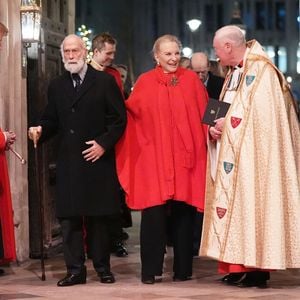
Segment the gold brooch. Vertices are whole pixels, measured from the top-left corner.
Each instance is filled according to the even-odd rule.
[[[176,86],[179,82],[177,77],[175,76],[174,75],[171,79],[170,84],[172,86]]]

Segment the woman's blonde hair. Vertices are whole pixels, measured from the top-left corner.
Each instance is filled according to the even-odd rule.
[[[153,56],[159,52],[159,49],[162,42],[175,42],[178,46],[181,52],[182,46],[182,45],[180,41],[176,36],[168,34],[167,34],[158,38],[154,43],[152,51]]]

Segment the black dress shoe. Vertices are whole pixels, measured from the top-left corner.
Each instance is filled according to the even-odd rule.
[[[266,288],[268,287],[267,282],[270,278],[270,274],[269,272],[261,271],[254,271],[252,272],[247,272],[245,278],[238,283],[237,286],[243,288],[255,287],[260,288]]]
[[[268,288],[267,281],[268,280],[253,280],[245,278],[236,285],[237,287],[244,288],[255,287],[265,289],[263,288]]]
[[[57,286],[62,287],[66,286],[70,286],[78,284],[85,284],[86,282],[86,273],[83,272],[79,274],[68,274],[62,279],[58,281]]]
[[[114,283],[115,281],[114,275],[109,271],[102,271],[104,272],[99,272],[98,275],[100,279],[100,282],[103,283]]]
[[[239,272],[237,273],[230,273],[224,276],[221,280],[223,283],[230,285],[237,285],[244,276],[246,274],[243,272]]]
[[[0,269],[0,276],[2,276],[6,273],[5,272],[3,269]]]
[[[124,246],[123,243],[119,243],[121,242],[117,243],[116,242],[115,249],[115,255],[118,257],[123,257],[128,256],[128,254],[127,250]]]
[[[153,275],[143,275],[141,281],[143,282],[141,283],[148,284],[154,284],[155,282],[155,276]]]

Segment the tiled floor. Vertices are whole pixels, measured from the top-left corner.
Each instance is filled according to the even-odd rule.
[[[140,282],[139,274],[140,272],[139,257],[138,232],[139,214],[134,212],[134,227],[129,230],[130,238],[128,244],[129,256],[124,258],[112,257],[112,270],[115,274],[117,282],[110,285],[100,284],[89,260],[87,264],[88,270],[88,279],[87,284],[60,288],[56,286],[56,282],[65,275],[65,271],[62,257],[60,256],[46,260],[46,281],[41,281],[40,264],[38,260],[31,260],[19,266],[14,265],[5,269],[7,275],[0,277],[0,300],[23,299],[57,299],[84,300],[89,299],[118,300],[122,299],[143,300],[171,300],[178,299],[182,300],[193,299],[213,300],[222,299],[226,300],[235,299],[258,299],[287,300],[300,299],[300,272],[296,270],[281,272],[273,272],[269,288],[264,290],[255,288],[243,289],[224,285],[217,280],[221,277],[216,273],[216,262],[203,258],[195,257],[194,266],[194,275],[192,280],[184,282],[172,282],[172,248],[168,249],[165,262],[165,270],[161,282],[150,285],[145,285]]]

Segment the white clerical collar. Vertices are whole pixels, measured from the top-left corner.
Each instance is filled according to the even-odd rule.
[[[92,58],[90,63],[92,67],[99,71],[104,71],[106,67],[98,63]]]

